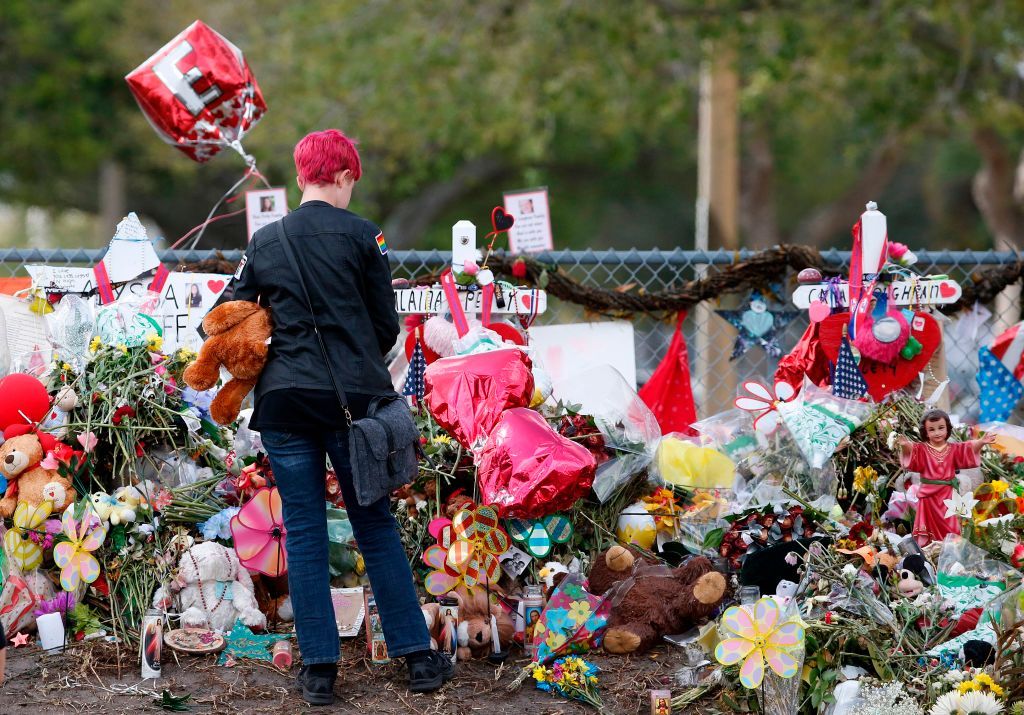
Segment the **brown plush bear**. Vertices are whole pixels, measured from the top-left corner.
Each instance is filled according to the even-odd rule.
[[[59,513],[75,501],[76,494],[70,481],[61,476],[57,471],[43,468],[40,464],[47,451],[54,449],[58,443],[50,434],[33,432],[27,425],[10,426],[5,432],[7,439],[0,447],[0,471],[8,482],[8,488],[0,504],[0,516],[7,518],[12,516],[19,501],[24,501],[34,507],[47,500],[53,504],[53,513]]]
[[[617,544],[595,560],[589,582],[591,593],[602,594],[616,584],[633,577],[632,584],[623,584],[622,588],[628,588],[612,611],[604,641],[604,649],[613,654],[643,653],[657,643],[663,635],[683,632],[712,615],[726,594],[727,585],[724,576],[713,569],[711,562],[705,557],[693,557],[675,569],[641,560],[639,564],[633,552]]]
[[[203,320],[203,327],[208,336],[201,349],[197,360],[187,367],[183,376],[186,383],[195,390],[206,390],[212,388],[219,378],[222,364],[234,378],[224,384],[210,405],[210,416],[219,424],[229,424],[237,418],[243,400],[254,387],[266,361],[272,326],[269,311],[255,303],[247,301],[228,301],[210,311]]]
[[[458,641],[457,658],[462,661],[472,658],[484,658],[492,653],[490,621],[490,616],[494,614],[502,650],[507,650],[514,637],[514,625],[508,614],[497,604],[488,605],[488,597],[486,589],[479,587],[468,589],[461,584],[449,594],[459,601],[459,620],[457,637]],[[421,607],[431,639],[431,647],[437,650],[443,626],[440,617],[440,607],[438,603],[430,602]],[[492,592],[499,590],[492,586]]]

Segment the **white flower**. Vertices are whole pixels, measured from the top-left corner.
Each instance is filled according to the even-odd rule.
[[[967,715],[996,715],[1003,711],[1003,705],[990,693],[984,693],[976,691],[972,691],[960,696],[959,708],[961,712]]]
[[[889,450],[895,449],[896,443],[900,436],[899,433],[895,431],[890,432],[887,438],[887,442],[886,443]]]
[[[986,528],[1010,522],[1015,518],[1015,514],[1007,514],[1000,516],[986,519],[977,523],[977,526]]]
[[[858,568],[851,564],[847,564],[843,567],[842,572],[846,578],[851,579],[855,578],[858,572]]]
[[[929,715],[958,715],[960,712],[959,706],[960,696],[957,691],[951,691],[941,696],[936,702],[929,712]]]
[[[979,501],[973,497],[973,492],[969,491],[965,494],[960,494],[954,491],[951,498],[942,501],[947,508],[944,518],[950,518],[954,516],[962,518],[970,518],[973,508]]]

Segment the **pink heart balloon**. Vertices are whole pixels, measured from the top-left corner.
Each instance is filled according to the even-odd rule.
[[[808,310],[809,319],[813,322],[818,323],[823,321],[831,315],[831,310],[827,303],[819,300],[811,303]]]

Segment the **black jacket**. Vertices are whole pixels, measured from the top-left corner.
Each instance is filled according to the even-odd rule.
[[[369,394],[393,394],[392,382],[383,357],[393,347],[399,332],[386,245],[381,232],[372,222],[321,201],[310,201],[301,205],[282,220],[303,275],[332,364],[333,374],[345,391]],[[266,364],[256,387],[256,400],[269,392],[286,388],[332,389],[302,290],[281,247],[276,224],[257,230],[233,278],[234,300],[257,301],[272,309],[273,333]]]

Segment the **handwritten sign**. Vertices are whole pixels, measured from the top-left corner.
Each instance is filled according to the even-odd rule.
[[[448,310],[443,288],[427,288],[399,289],[394,290],[396,311],[400,314],[437,314]],[[527,315],[533,312],[540,314],[546,312],[547,298],[545,291],[534,289],[513,288],[504,290],[504,307],[498,305],[497,296],[492,303],[492,314],[518,314]],[[478,290],[470,292],[460,292],[459,296],[464,310],[467,314],[482,312],[482,292]]]
[[[896,305],[938,305],[955,303],[962,296],[962,289],[956,281],[945,278],[925,279],[914,282],[897,281],[892,283],[892,295],[890,302]],[[802,309],[806,309],[813,303],[820,301],[832,306],[834,301],[828,284],[800,285],[794,292],[792,298],[793,304]],[[839,295],[837,307],[849,306],[849,285],[844,282],[837,286]]]
[[[513,192],[504,193],[504,210],[515,218],[515,223],[509,231],[509,244],[511,253],[536,253],[553,250],[553,237],[551,225],[547,187],[542,187]]]
[[[636,389],[636,367],[633,324],[627,321],[603,321],[596,322],[535,327],[530,330],[531,346],[538,352],[540,363],[551,378],[557,395],[576,376],[590,368],[602,365],[611,365],[622,375],[632,388]]]
[[[198,331],[206,314],[215,304],[227,286],[230,276],[220,274],[175,272],[169,275],[156,306],[148,311],[163,330],[164,350],[168,354],[182,347],[199,348],[204,341]],[[95,290],[93,269],[30,265],[25,267],[33,280],[33,285],[51,293],[89,293]],[[115,301],[129,301],[141,303],[146,299],[151,278],[147,276],[113,286]]]

